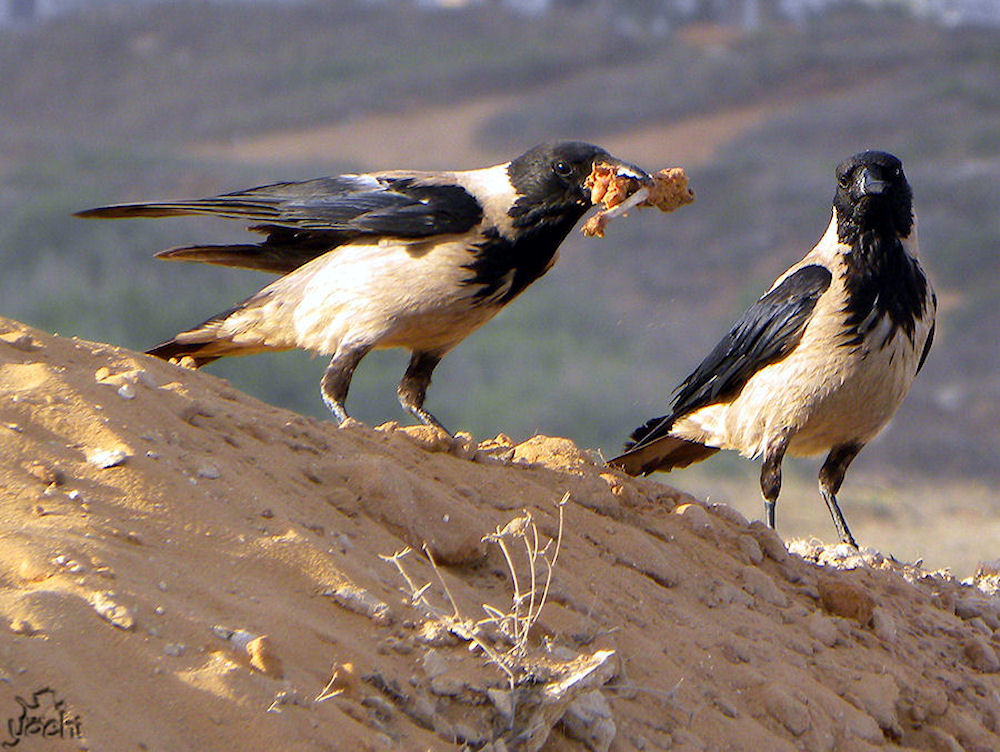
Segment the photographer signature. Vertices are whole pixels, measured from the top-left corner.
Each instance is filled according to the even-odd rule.
[[[65,700],[57,698],[55,691],[48,687],[33,692],[30,702],[19,696],[14,697],[21,706],[20,716],[8,718],[6,726],[8,738],[0,742],[0,746],[5,749],[15,748],[23,738],[36,737],[53,739],[78,738],[82,737],[82,723],[79,714],[73,714],[67,709]]]

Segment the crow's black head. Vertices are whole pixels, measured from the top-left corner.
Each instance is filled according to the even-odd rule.
[[[506,304],[546,271],[554,263],[559,246],[592,204],[589,189],[584,185],[595,164],[605,163],[616,167],[619,175],[645,183],[653,179],[640,168],[613,157],[602,148],[582,142],[558,142],[538,145],[510,162],[507,168],[507,178],[518,197],[507,210],[511,228],[502,232],[495,226],[484,231],[484,240],[477,244],[474,258],[467,266],[473,273],[466,282],[477,287],[476,298]],[[498,290],[506,290],[501,297],[497,297]]]
[[[847,298],[844,310],[847,315],[844,343],[850,346],[862,345],[872,326],[887,317],[891,326],[888,335],[883,335],[882,344],[890,341],[893,333],[900,329],[913,340],[917,320],[924,314],[929,287],[923,273],[911,254],[915,249],[914,219],[911,190],[899,159],[885,152],[865,151],[846,160],[837,167],[838,186],[834,200],[839,241],[847,247],[844,256],[844,276]]]
[[[540,144],[510,162],[508,169],[509,180],[520,197],[510,211],[515,227],[529,225],[537,222],[568,221],[573,225],[591,206],[590,193],[584,184],[596,163],[605,163],[618,166],[619,174],[645,181],[650,177],[640,168],[613,157],[604,149],[587,143],[571,141]]]
[[[913,226],[912,193],[904,173],[901,161],[893,155],[878,151],[866,151],[848,158],[837,167],[837,188],[833,203],[837,214],[839,240],[843,243],[853,245],[861,234],[869,232],[906,238],[910,235]]]

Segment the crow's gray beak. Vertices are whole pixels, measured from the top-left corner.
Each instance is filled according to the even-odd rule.
[[[654,179],[647,172],[635,165],[629,163],[616,160],[617,167],[616,174],[619,177],[634,179],[642,183],[650,183]]]
[[[885,193],[889,186],[888,182],[882,180],[878,172],[871,167],[866,167],[860,171],[855,184],[855,190],[859,198],[863,196],[879,196]]]

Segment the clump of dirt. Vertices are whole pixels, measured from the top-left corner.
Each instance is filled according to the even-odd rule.
[[[1,741],[28,740],[27,716],[61,720],[59,740],[69,749],[503,749],[600,750],[721,749],[795,750],[1000,749],[1000,566],[986,563],[967,583],[883,556],[813,541],[784,542],[772,531],[724,505],[708,505],[659,483],[624,477],[566,439],[448,438],[423,428],[336,426],[261,404],[215,377],[107,345],[64,339],[0,318],[0,515],[0,695]]]

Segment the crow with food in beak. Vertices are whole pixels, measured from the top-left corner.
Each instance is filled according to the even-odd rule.
[[[161,258],[249,268],[283,275],[249,298],[147,351],[151,354],[197,367],[226,356],[299,348],[333,356],[320,385],[324,402],[341,423],[348,417],[345,404],[352,376],[361,359],[374,348],[406,348],[412,357],[397,390],[401,405],[421,422],[443,428],[423,404],[434,368],[453,347],[490,319],[553,265],[561,242],[592,205],[585,181],[597,163],[614,165],[622,176],[645,184],[652,178],[644,171],[584,142],[560,142],[538,145],[510,162],[476,170],[431,172],[402,170],[340,176],[274,184],[203,199],[115,205],[86,210],[76,216],[105,218],[173,216],[199,214],[239,220],[266,237],[261,242],[233,245],[201,245],[167,250],[156,254]]]

